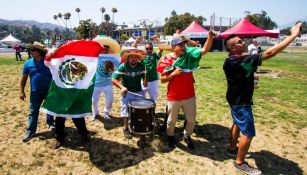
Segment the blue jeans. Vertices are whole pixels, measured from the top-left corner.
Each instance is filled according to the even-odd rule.
[[[30,97],[30,112],[28,120],[29,127],[27,129],[31,134],[36,133],[39,110],[43,101],[46,97],[48,93],[48,90],[40,90],[42,91],[31,92]],[[50,126],[54,126],[54,117],[48,114],[46,116],[46,123]]]

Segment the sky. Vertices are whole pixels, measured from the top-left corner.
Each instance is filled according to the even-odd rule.
[[[197,16],[201,15],[209,20],[204,24],[209,24],[210,17],[214,12],[217,17],[237,18],[237,19],[245,16],[244,12],[249,11],[252,13],[259,13],[264,9],[273,20],[279,25],[294,21],[303,18],[307,18],[307,0],[231,0],[177,0],[128,0],[1,0],[0,18],[3,19],[15,20],[19,19],[24,20],[35,20],[39,22],[48,22],[58,24],[53,18],[54,14],[69,12],[72,14],[71,19],[71,23],[74,28],[78,23],[78,16],[75,10],[77,7],[81,9],[80,16],[81,19],[91,19],[97,23],[101,22],[102,15],[100,11],[100,7],[105,7],[107,13],[112,17],[111,8],[115,7],[119,10],[115,15],[115,22],[121,25],[124,21],[127,24],[134,24],[140,22],[137,20],[146,19],[153,21],[164,21],[165,17],[170,16],[171,11],[174,10],[179,14],[188,12]],[[230,20],[223,20],[223,24]]]

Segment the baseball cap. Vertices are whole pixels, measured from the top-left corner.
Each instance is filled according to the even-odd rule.
[[[187,41],[183,40],[183,38],[179,36],[174,36],[171,41],[171,44],[172,46],[182,43]]]

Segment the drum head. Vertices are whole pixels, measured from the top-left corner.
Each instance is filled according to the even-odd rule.
[[[146,99],[138,99],[130,101],[130,105],[135,108],[143,109],[147,109],[150,108],[154,106],[154,102],[152,100]]]

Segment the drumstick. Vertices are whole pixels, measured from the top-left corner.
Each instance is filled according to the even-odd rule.
[[[145,97],[139,94],[131,92],[132,91],[128,91],[128,93],[135,95],[140,97],[145,98]]]

